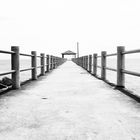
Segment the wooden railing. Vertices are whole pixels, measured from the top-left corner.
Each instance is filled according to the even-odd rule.
[[[105,81],[106,81],[106,70],[114,71],[117,72],[117,81],[116,85],[117,87],[121,87],[121,88],[125,87],[125,74],[127,74],[140,77],[140,73],[135,72],[126,70],[125,67],[125,55],[127,54],[140,53],[140,49],[128,51],[125,51],[125,47],[121,46],[117,47],[117,53],[109,54],[108,55],[106,51],[102,51],[100,56],[99,57],[96,53],[92,55],[83,56],[78,58],[74,58],[73,61],[78,65],[82,67],[88,71],[90,73],[97,77],[97,68],[100,68],[101,70],[101,76],[100,78]],[[106,63],[107,59],[105,58],[110,57],[112,56],[116,56],[117,58],[117,69],[111,68],[112,67],[107,67]],[[97,63],[97,59],[100,58],[101,58],[101,66],[98,66]],[[92,68],[93,66],[93,70]]]
[[[41,53],[38,57],[36,51],[32,51],[31,54],[26,54],[20,53],[19,49],[20,48],[16,46],[12,46],[11,49],[11,51],[6,51],[0,50],[0,53],[10,54],[11,56],[11,70],[7,72],[1,73],[0,72],[0,76],[11,74],[12,75],[11,77],[12,83],[12,87],[13,89],[17,89],[20,88],[20,72],[29,71],[30,69],[31,73],[31,77],[32,75],[31,79],[33,80],[37,80],[38,77],[37,72],[37,68],[40,68],[41,70],[40,76],[41,74],[41,76],[45,75],[46,72],[50,72],[49,71],[54,69],[58,66],[65,62],[65,59],[58,57],[50,55],[46,55],[46,57],[44,53]],[[26,56],[31,58],[31,67],[29,68],[24,69],[20,69],[20,56]],[[37,66],[37,58],[40,58],[41,65],[39,66]],[[45,60],[46,58],[46,62]]]

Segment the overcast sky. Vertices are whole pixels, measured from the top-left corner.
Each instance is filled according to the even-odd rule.
[[[31,50],[35,50],[39,52],[39,53],[44,52],[57,55],[60,55],[60,53],[69,50],[76,51],[76,42],[78,41],[80,44],[80,55],[83,55],[102,51],[105,50],[109,53],[116,51],[116,46],[126,46],[127,50],[140,48],[140,0],[0,0],[0,49],[5,50],[10,50],[10,46],[20,46],[21,52],[25,52],[30,53]]]

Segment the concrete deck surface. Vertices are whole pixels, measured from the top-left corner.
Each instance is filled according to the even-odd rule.
[[[46,76],[37,81],[29,83],[28,85],[24,86],[19,90],[11,91],[4,95],[0,99],[0,140],[140,140],[140,104],[118,91],[113,89],[103,82],[95,78],[72,62],[68,61],[62,65]]]

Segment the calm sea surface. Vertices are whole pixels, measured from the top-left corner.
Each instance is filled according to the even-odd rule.
[[[0,73],[10,71],[11,69],[11,61],[9,60],[0,60]],[[31,60],[29,59],[24,60],[26,59],[22,59],[20,62],[20,69],[30,68],[31,66]],[[30,79],[31,77],[31,71],[29,70],[30,71],[21,72],[20,75],[21,82],[23,82]],[[37,60],[37,64],[39,67],[40,63],[40,62],[41,61]],[[40,69],[38,69],[37,72],[38,76],[40,73]],[[4,75],[6,76],[10,78],[11,78],[11,77],[10,73],[9,75]],[[0,79],[3,79],[1,78],[5,76],[1,76]]]
[[[134,94],[138,94],[140,97],[140,77],[132,76],[126,74],[125,77],[125,87],[134,92]],[[140,74],[140,59],[126,59],[125,64],[125,69],[128,70],[136,72],[139,72]],[[0,60],[0,73],[2,72],[6,72],[10,70],[11,69],[10,66],[11,63],[10,60]],[[107,80],[108,80],[113,83],[116,83],[116,72],[114,72],[107,70]],[[31,61],[30,59],[24,60],[25,59],[21,60],[20,65],[20,69],[26,68],[30,68],[31,66]],[[22,82],[31,78],[31,71],[26,71],[28,72],[21,72],[21,82]],[[115,59],[107,59],[107,66],[112,68],[116,68],[117,60]],[[100,77],[101,72],[100,68],[99,70],[98,68],[98,74]],[[40,63],[40,60],[36,61],[38,62],[37,64],[39,67]],[[98,61],[98,65],[100,65],[100,58]],[[38,76],[40,73],[40,69],[38,69]],[[7,77],[10,77],[10,75],[7,75]],[[1,75],[0,80],[2,77]]]
[[[125,87],[130,90],[134,92],[134,94],[136,94],[140,96],[140,77],[128,75],[129,74],[125,74]],[[132,59],[128,58],[130,59],[125,59],[125,70],[127,70],[140,73],[140,58],[138,59]],[[116,72],[108,70],[107,71],[107,79],[109,82],[116,83],[117,80],[116,76],[117,78]],[[107,57],[107,67],[114,68],[116,69],[117,63],[117,59],[108,59]],[[98,70],[98,74],[100,77],[101,73],[101,71],[99,68]],[[99,66],[101,62],[100,63],[100,59],[98,62]]]

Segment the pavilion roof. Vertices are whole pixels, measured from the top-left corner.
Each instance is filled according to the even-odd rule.
[[[67,51],[62,53],[62,54],[67,55],[75,55],[76,53],[69,50]]]

